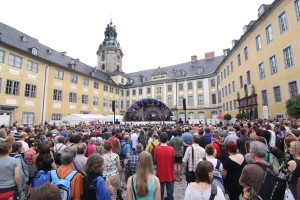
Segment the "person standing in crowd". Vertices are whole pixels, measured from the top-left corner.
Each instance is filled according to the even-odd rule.
[[[37,156],[35,160],[35,164],[38,172],[39,171],[42,170],[46,172],[51,170],[53,169],[57,169],[56,165],[53,158],[52,157],[50,151],[50,146],[48,144],[44,144],[44,143],[40,145],[39,146],[39,154],[38,152]]]
[[[25,137],[27,137],[27,133],[25,132],[21,132],[19,136],[20,136],[19,140],[17,141],[20,142],[22,144],[21,153],[23,156],[24,154],[29,148],[29,146],[27,142],[24,141],[28,138]]]
[[[184,155],[186,150],[191,144],[192,146],[193,141],[193,137],[191,133],[190,135],[189,128],[187,127],[183,130],[185,131],[181,137],[182,141],[183,141],[183,145],[184,149],[183,148],[183,153]]]
[[[134,130],[134,131],[130,136],[131,141],[132,145],[132,148],[134,152],[136,148],[137,143],[138,144],[139,131],[136,127]]]
[[[57,143],[54,145],[53,150],[55,152],[61,153],[66,147],[65,143],[64,145],[65,141],[65,138],[62,136],[58,136],[57,139]]]
[[[95,185],[95,179],[100,176],[103,178],[103,171],[104,165],[103,167],[104,162],[103,158],[100,154],[94,153],[88,159],[84,169],[85,169],[85,173],[87,174],[83,179],[83,196],[82,194],[81,200],[97,200],[96,195],[96,190],[90,188],[91,185]],[[112,195],[114,194],[114,189],[111,184],[109,177],[105,178],[106,192],[109,192],[111,196]]]
[[[127,200],[140,200],[144,199],[155,200],[159,200],[163,198],[161,198],[161,194],[160,187],[161,187],[159,179],[154,174],[153,176],[152,161],[152,156],[149,152],[144,151],[140,153],[138,161],[135,175],[129,177],[127,185]]]
[[[62,179],[66,177],[73,171],[72,167],[76,154],[76,149],[72,148],[65,148],[61,155],[61,159],[62,165],[56,170],[58,178],[60,178]],[[80,200],[80,198],[83,193],[83,182],[82,177],[80,173],[76,173],[73,178],[72,178],[70,187],[71,189],[71,200]]]
[[[19,189],[21,183],[20,180],[20,164],[17,159],[13,158],[12,158],[8,155],[11,153],[12,149],[12,144],[7,142],[4,142],[0,143],[0,195],[0,199],[18,199],[18,187]]]
[[[194,182],[196,178],[194,173],[196,169],[196,167],[201,158],[202,158],[205,156],[205,152],[204,148],[200,147],[199,144],[200,140],[200,136],[198,135],[194,135],[193,138],[193,144],[189,147],[187,149],[184,155],[182,162],[183,162],[183,166],[186,167],[186,179],[187,183]],[[188,174],[192,176],[187,176]]]
[[[168,134],[164,132],[160,134],[161,145],[156,147],[154,151],[154,162],[157,163],[157,168],[156,175],[159,179],[160,181],[161,195],[161,199],[165,198],[164,197],[164,186],[166,185],[167,196],[169,200],[173,200],[174,199],[173,195],[174,189],[174,167],[173,167],[175,159],[174,153],[174,149],[171,147],[167,145],[168,139]]]
[[[72,134],[71,135],[69,139],[69,143],[68,143],[65,145],[69,148],[72,147],[76,149],[77,147],[80,143],[82,138],[81,137],[79,133],[75,134],[74,133]]]
[[[245,143],[248,141],[253,141],[253,139],[249,137],[246,129],[245,128],[241,128],[243,129],[240,129],[240,137],[237,141],[237,145],[239,152],[240,153],[245,156],[246,154]]]
[[[125,182],[127,183],[128,178],[134,174],[135,174],[136,170],[137,163],[139,156],[139,155],[143,150],[143,145],[140,143],[138,143],[136,147],[136,151],[134,155],[130,157],[125,167]]]
[[[119,173],[121,170],[120,159],[118,154],[112,152],[112,143],[109,141],[105,141],[104,143],[104,147],[106,151],[107,152],[103,155],[104,163],[103,167],[104,167],[103,173],[103,177],[107,177],[109,178],[111,183],[115,190],[115,191],[120,188],[120,178]]]
[[[236,134],[235,129],[232,127],[228,127],[228,136],[224,139],[223,143],[225,146],[227,142],[234,141],[232,142],[237,143],[237,141],[239,138]]]
[[[187,200],[210,199],[212,199],[225,200],[225,196],[220,188],[212,185],[211,182],[214,172],[214,167],[212,163],[208,161],[202,161],[197,164],[195,175],[196,173],[196,181],[194,182],[189,183],[186,189],[184,199]],[[213,198],[210,197],[213,195]]]
[[[91,137],[89,140],[89,145],[88,143],[87,149],[85,153],[85,156],[88,157],[91,155],[96,151],[96,147],[95,142],[96,144],[96,139],[95,137]]]
[[[250,193],[250,197],[260,193],[259,189],[260,189],[263,182],[265,175],[265,171],[261,166],[269,167],[271,165],[265,161],[264,158],[267,151],[266,145],[263,143],[259,141],[253,141],[251,142],[250,143],[250,153],[255,163],[251,163],[246,165],[243,169],[239,179],[239,182],[242,187],[244,187],[244,191],[246,191]]]
[[[211,130],[209,127],[206,127],[205,130],[205,132],[202,136],[202,138],[206,139],[209,145],[212,141],[212,137]]]
[[[183,145],[183,141],[178,137],[178,133],[176,129],[175,128],[172,132],[173,138],[169,141],[169,145],[174,148],[175,155],[174,172],[175,176],[175,180],[180,182],[181,180],[181,176],[180,178],[181,173],[182,159]]]
[[[243,191],[243,187],[239,184],[239,180],[241,173],[243,169],[246,164],[246,162],[242,154],[238,153],[237,150],[237,146],[235,142],[234,141],[230,141],[226,143],[226,150],[229,155],[224,161],[223,166],[222,176],[224,177],[225,181],[225,186],[227,189],[230,200],[239,200],[240,193],[241,195]]]
[[[102,132],[100,136],[101,137],[103,138],[101,139],[108,140],[109,139],[111,135],[108,133],[108,129],[109,128],[105,127]]]
[[[61,200],[61,196],[60,191],[58,187],[49,183],[47,183],[39,187],[34,191],[30,198],[30,200]]]
[[[297,183],[298,179],[300,176],[300,141],[293,141],[290,143],[290,147],[289,149],[291,156],[292,154],[293,160],[288,161],[288,170],[292,175],[291,180],[288,182],[289,186],[290,189],[295,199],[300,198],[298,197],[297,196]]]
[[[144,130],[140,130],[140,134],[138,138],[138,143],[141,143],[143,145],[143,149],[147,148],[146,147],[146,140],[145,131]]]
[[[214,148],[215,150],[216,148],[216,158],[217,158],[221,161],[223,162],[225,155],[222,155],[222,141],[221,143],[220,138],[218,132],[219,131],[215,131],[213,134],[212,138],[213,142],[212,144]]]
[[[112,144],[112,151],[113,153],[117,153],[118,148],[119,150],[120,144],[120,140],[116,137],[118,133],[117,133],[116,129],[113,129],[112,132],[112,136],[108,139]]]
[[[84,167],[86,163],[88,158],[84,156],[86,155],[85,154],[87,147],[86,143],[80,143],[78,144],[76,149],[77,153],[74,160],[72,167],[72,169],[77,171],[81,173],[83,175],[85,175]]]

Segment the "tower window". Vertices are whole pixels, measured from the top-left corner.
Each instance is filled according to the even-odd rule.
[[[102,64],[102,70],[105,70],[105,64]]]

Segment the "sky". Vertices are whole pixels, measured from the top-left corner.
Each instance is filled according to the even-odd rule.
[[[75,58],[93,67],[97,65],[97,58],[96,51],[104,39],[104,32],[107,25],[111,20],[116,27],[118,35],[117,39],[123,51],[123,71],[127,73],[160,67],[164,67],[191,61],[191,56],[196,55],[198,59],[203,59],[205,53],[214,51],[216,56],[223,55],[223,49],[232,48],[232,40],[240,38],[243,33],[243,27],[253,20],[258,19],[258,8],[263,4],[271,4],[274,0],[165,0],[91,0],[53,0],[49,1],[37,0],[7,0],[1,2],[0,21],[39,40],[39,42],[59,52],[66,51],[68,56]]]

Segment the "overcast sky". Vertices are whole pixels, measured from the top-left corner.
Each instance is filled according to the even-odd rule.
[[[239,39],[243,32],[243,27],[252,20],[256,20],[259,6],[263,4],[270,4],[274,0],[151,0],[147,1],[143,0],[55,0],[48,1],[39,0],[6,0],[1,2],[0,21],[37,39],[41,43],[61,52],[66,51],[68,56],[79,59],[90,66],[97,66],[97,57],[96,52],[100,44],[104,39],[104,33],[106,26],[111,20],[116,26],[118,34],[117,39],[121,46],[124,55],[123,60],[123,71],[128,73],[140,70],[167,66],[189,62],[192,55],[197,55],[198,59],[204,58],[204,53],[214,51],[216,56],[221,55],[224,48],[231,48],[232,39]]]

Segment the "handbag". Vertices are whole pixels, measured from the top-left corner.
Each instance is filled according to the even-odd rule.
[[[195,169],[193,169],[194,167],[194,151],[193,146],[191,146],[192,150],[192,171],[189,171],[189,167],[188,163],[190,162],[187,162],[187,165],[185,174],[187,183],[194,182],[195,182],[196,178],[195,173],[193,170]]]

